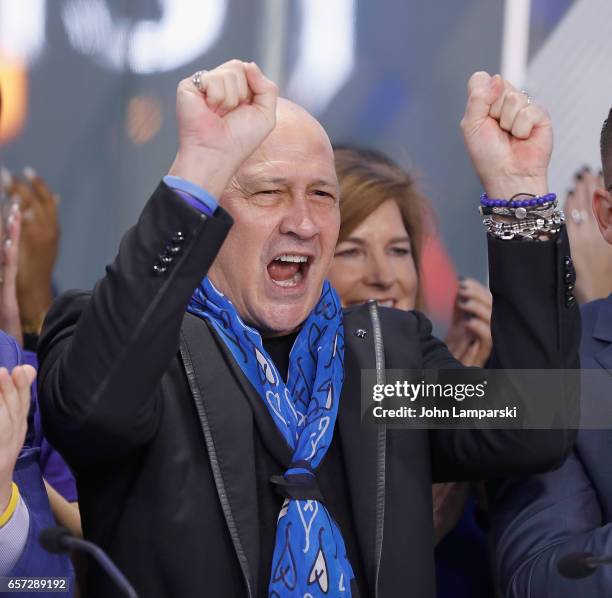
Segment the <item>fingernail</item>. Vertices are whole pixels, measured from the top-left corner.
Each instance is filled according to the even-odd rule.
[[[12,243],[11,239],[6,239],[6,241],[4,243],[5,248],[11,248],[9,247],[13,244]]]
[[[15,209],[15,204],[11,204],[6,221],[8,226],[10,227],[14,220],[16,215],[19,210],[19,208]]]
[[[4,188],[9,187],[12,183],[13,178],[11,173],[10,172],[6,167],[2,166],[0,168],[0,183]]]
[[[23,175],[27,180],[32,181],[36,178],[37,175],[35,170],[30,166],[26,166],[23,170]]]
[[[20,198],[18,198],[18,201],[15,201],[11,200],[10,214],[13,216],[19,212],[20,207],[19,202],[20,202]]]

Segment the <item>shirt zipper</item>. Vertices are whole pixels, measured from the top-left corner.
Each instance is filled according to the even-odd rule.
[[[375,554],[376,562],[375,585],[375,598],[379,597],[379,578],[382,555],[382,550],[384,531],[385,501],[386,463],[386,426],[380,424],[377,441],[377,464],[376,505],[376,531]],[[368,306],[374,337],[374,342],[376,365],[376,374],[377,384],[385,384],[386,377],[385,372],[385,359],[383,338],[376,300],[369,300]]]

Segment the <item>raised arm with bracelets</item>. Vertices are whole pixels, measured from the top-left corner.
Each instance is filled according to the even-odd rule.
[[[579,367],[578,346],[580,319],[571,290],[574,278],[567,235],[562,227],[558,234],[543,233],[527,239],[518,235],[488,236],[490,286],[493,297],[492,324],[493,348],[489,363],[490,369],[570,369]],[[467,149],[488,197],[502,199],[544,197],[548,194],[547,173],[552,147],[552,128],[547,112],[499,76],[491,77],[481,71],[473,75],[468,84],[468,99],[462,126]],[[434,463],[440,463],[437,480],[444,481],[452,476],[475,480],[479,470],[483,478],[496,477],[533,466],[537,469],[538,456],[530,453],[529,446],[537,446],[541,466],[561,463],[575,437],[575,431],[562,429],[542,431],[528,429],[523,431],[487,430],[434,430]],[[514,387],[511,383],[496,390],[504,399],[503,404],[513,404],[524,388]],[[570,408],[578,402],[577,385],[566,398]],[[510,215],[496,217],[509,224],[522,220]],[[566,447],[555,461],[553,457],[561,445]],[[526,207],[527,212],[539,209],[541,204]],[[550,388],[551,396],[564,388]],[[515,215],[517,205],[507,211]]]

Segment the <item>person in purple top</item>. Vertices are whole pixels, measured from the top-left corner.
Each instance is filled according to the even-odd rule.
[[[37,387],[33,384],[32,391],[32,411],[31,416],[33,427],[33,444],[40,448],[39,460],[44,479],[48,491],[57,494],[68,503],[76,503],[78,499],[75,478],[63,459],[48,442],[43,432],[38,399]],[[23,350],[23,363],[28,364],[37,369],[38,365],[35,352]],[[50,497],[52,509],[56,510],[54,498]]]
[[[32,418],[30,387],[35,377],[35,369],[23,362],[23,356],[16,341],[5,333],[0,331],[0,478],[0,576],[15,577],[67,577],[72,587],[74,574],[70,560],[67,555],[50,555],[39,545],[38,536],[44,528],[56,525],[50,506],[44,483],[40,460],[41,447],[36,438],[37,434]],[[48,595],[67,596],[66,592]]]
[[[42,431],[34,381],[36,362],[35,354],[22,351],[16,339],[9,332],[23,341],[16,288],[21,215],[17,202],[12,202],[4,228],[6,232],[2,248],[4,268],[0,290],[0,576],[20,578],[26,577],[67,578],[70,592],[46,592],[48,596],[71,596],[75,575],[68,555],[50,555],[40,545],[37,538],[44,528],[56,525],[58,521],[74,529],[69,520],[57,516],[56,511],[75,513],[78,520],[78,510],[68,503],[76,501],[76,489],[73,476],[63,461],[45,440]],[[7,181],[3,175],[3,186]]]
[[[8,198],[2,210],[4,217],[14,223],[17,216],[18,236],[13,244],[4,250],[6,254],[5,279],[0,295],[0,329],[14,337],[23,349],[23,362],[37,369],[36,344],[40,327],[53,298],[52,271],[56,260],[59,231],[57,220],[57,197],[32,167],[26,167],[21,174],[12,173],[6,166],[0,166],[0,194]],[[69,504],[77,502],[77,495],[74,477],[59,454],[50,446],[43,434],[37,395],[37,387],[32,387],[32,411],[36,445],[40,447],[40,464],[50,497],[52,510],[56,516],[74,511],[78,520],[78,511]],[[65,521],[65,517],[59,516],[63,524],[80,534],[80,523]]]

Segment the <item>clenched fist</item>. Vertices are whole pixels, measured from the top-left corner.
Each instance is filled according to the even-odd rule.
[[[547,193],[547,172],[552,150],[552,128],[548,113],[542,107],[530,102],[528,96],[505,81],[498,74],[493,77],[484,72],[477,72],[469,79],[467,106],[461,125],[465,143],[476,171],[489,197],[507,199],[519,193],[528,193],[539,195]]]
[[[211,71],[203,71],[200,78],[200,89],[196,88],[191,77],[180,82],[177,93],[177,113],[179,140],[179,149],[169,174],[179,176],[199,185],[218,198],[237,169],[263,141],[275,126],[276,118],[277,86],[265,77],[257,65],[236,60],[232,60]]]

